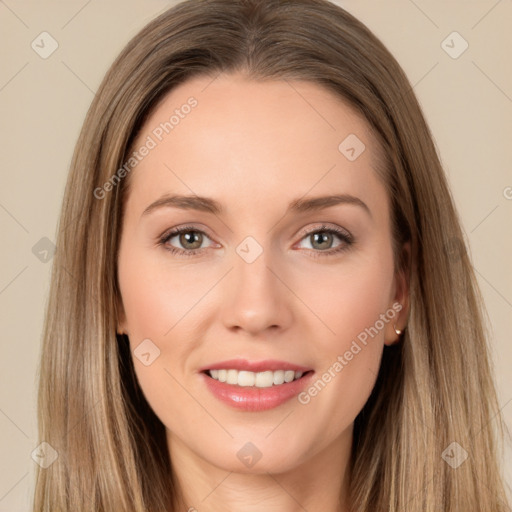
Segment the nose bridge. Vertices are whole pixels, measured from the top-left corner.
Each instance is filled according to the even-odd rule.
[[[225,301],[224,314],[224,321],[227,327],[231,328],[236,327],[254,334],[270,327],[286,327],[291,321],[292,317],[289,300],[283,285],[271,269],[276,265],[271,250],[263,247],[253,237],[247,237],[236,249],[233,259],[233,270],[231,274],[229,299]]]
[[[269,269],[272,267],[272,258],[269,250],[261,250],[260,254],[255,254],[256,249],[250,247],[246,254],[241,255],[243,245],[237,249],[237,256],[234,262],[234,271],[235,277],[239,284],[238,288],[240,292],[244,294],[251,290],[254,292],[248,296],[256,296],[261,293],[270,295],[267,298],[273,295],[272,290],[275,285],[272,278],[273,276]]]

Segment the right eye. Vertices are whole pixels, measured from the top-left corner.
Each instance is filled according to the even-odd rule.
[[[179,254],[187,256],[193,256],[209,246],[203,244],[208,241],[213,242],[204,232],[194,227],[183,226],[183,227],[176,228],[164,234],[159,243],[166,249],[175,254]]]

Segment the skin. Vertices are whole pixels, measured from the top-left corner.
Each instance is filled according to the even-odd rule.
[[[384,346],[398,341],[394,325],[402,329],[406,322],[409,295],[403,274],[394,274],[389,205],[386,189],[374,169],[380,149],[366,122],[344,102],[318,85],[305,82],[253,82],[240,74],[193,78],[170,92],[146,122],[134,146],[139,148],[155,128],[193,95],[199,104],[132,170],[119,250],[118,273],[122,304],[118,331],[128,333],[132,350],[148,337],[160,350],[160,355],[147,367],[134,357],[135,371],[148,402],[167,429],[169,452],[181,493],[180,510],[237,511],[348,510],[349,459],[354,421],[374,387]],[[397,301],[405,307],[306,405],[295,398],[271,410],[256,412],[239,411],[219,401],[206,387],[198,370],[209,364],[238,357],[253,360],[277,359],[311,367],[318,378],[342,356],[361,332],[373,325]],[[166,194],[198,195],[215,199],[224,207],[221,214],[166,206],[142,214],[146,208]],[[285,213],[294,199],[347,193],[364,201],[370,212],[355,204],[339,204],[316,211]],[[189,257],[170,253],[166,246],[188,251],[191,243],[176,236],[162,246],[158,239],[171,228],[189,224],[205,233],[199,253]],[[347,229],[355,241],[350,246],[336,236],[319,246],[310,232],[321,231],[322,225]],[[367,148],[355,161],[349,161],[337,148],[349,134],[356,134]],[[252,264],[241,258],[235,248],[249,235],[264,249]],[[251,469],[242,464],[236,453],[249,441],[263,454]],[[341,244],[346,250],[332,253]]]

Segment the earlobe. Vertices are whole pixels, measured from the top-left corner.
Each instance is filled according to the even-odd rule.
[[[385,336],[385,340],[384,342],[386,346],[390,346],[396,344],[397,344],[401,341],[404,331],[405,327],[400,328],[398,327],[400,320],[401,315],[394,321],[389,323],[386,329]]]
[[[401,307],[396,318],[389,323],[386,328],[385,335],[385,345],[390,346],[399,343],[403,337],[404,331],[406,327],[405,323],[404,318],[407,318],[407,312],[408,308],[401,303],[395,302],[393,306],[395,306],[394,310],[399,303]]]

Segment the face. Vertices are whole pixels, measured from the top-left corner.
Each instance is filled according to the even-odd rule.
[[[134,146],[141,159],[131,173],[118,260],[118,275],[122,304],[119,330],[129,336],[137,378],[149,404],[166,427],[171,455],[189,453],[206,464],[237,472],[280,472],[305,464],[319,454],[350,442],[354,419],[367,401],[376,379],[384,346],[398,340],[393,326],[402,327],[405,321],[406,288],[400,275],[394,274],[389,205],[385,187],[375,171],[380,150],[365,121],[340,99],[314,83],[280,81],[257,83],[238,75],[222,75],[217,78],[194,78],[174,89],[148,119]]]

